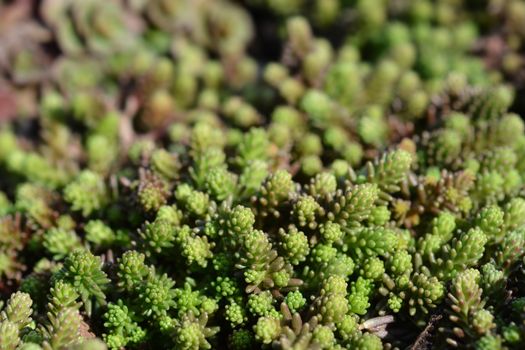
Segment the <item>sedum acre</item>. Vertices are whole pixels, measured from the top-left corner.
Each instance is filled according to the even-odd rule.
[[[68,0],[0,1],[0,350],[281,349],[285,350],[396,349],[525,349],[525,92],[525,3],[521,0],[394,0],[111,0]]]

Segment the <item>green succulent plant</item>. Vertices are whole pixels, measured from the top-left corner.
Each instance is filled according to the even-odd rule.
[[[451,1],[321,0],[84,0],[45,0],[39,1],[0,1],[0,348],[8,350],[101,349],[416,349],[520,349],[525,347],[525,126],[523,119],[525,6],[522,0]]]

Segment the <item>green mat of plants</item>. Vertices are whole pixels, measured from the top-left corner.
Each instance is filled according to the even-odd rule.
[[[0,350],[160,350],[167,349],[400,350],[461,349],[488,350],[525,349],[525,122],[525,0],[133,0],[0,0]]]

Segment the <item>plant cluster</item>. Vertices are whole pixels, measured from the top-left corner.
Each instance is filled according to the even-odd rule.
[[[0,350],[121,349],[362,349],[521,349],[525,347],[525,123],[518,114],[525,80],[525,2],[518,0],[244,0],[84,0],[2,1],[0,12]]]

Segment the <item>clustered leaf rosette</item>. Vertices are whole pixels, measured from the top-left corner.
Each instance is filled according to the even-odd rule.
[[[67,0],[60,0],[56,1],[44,1],[42,5],[42,16],[53,29],[62,50],[71,55],[82,55],[86,49],[96,54],[102,54],[106,55],[112,52],[125,49],[133,44],[134,37],[129,24],[129,20],[124,12],[120,1],[107,3],[97,0],[91,0],[79,2]]]
[[[522,92],[525,5],[519,0],[472,2],[457,1],[285,0],[148,0],[46,0],[18,9],[19,1],[0,4],[19,16],[9,17],[7,31],[0,20],[0,84],[0,106],[6,95],[8,113],[0,107],[0,349],[268,349],[397,349],[427,346],[438,349],[519,349],[525,347],[525,125],[520,115]],[[34,14],[46,37],[26,34]],[[20,29],[25,42],[15,46],[13,27]],[[34,51],[34,60],[23,55]]]

